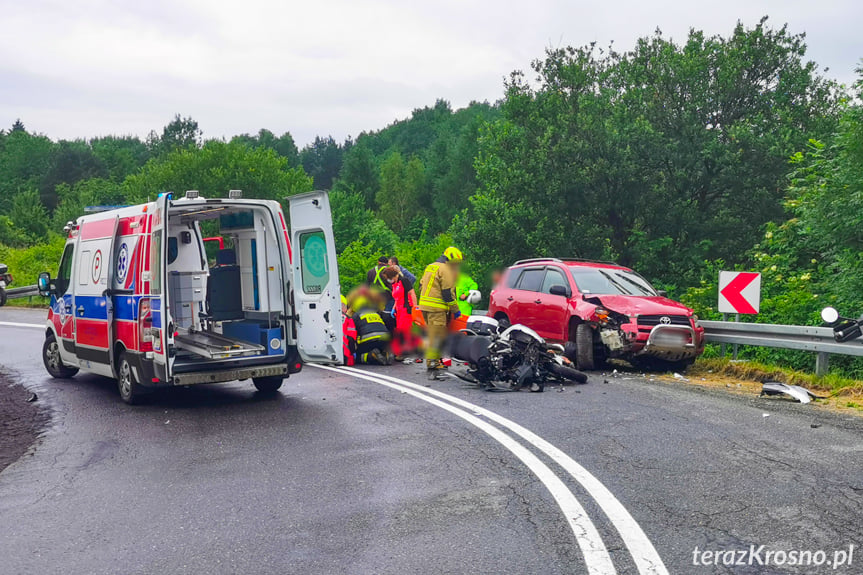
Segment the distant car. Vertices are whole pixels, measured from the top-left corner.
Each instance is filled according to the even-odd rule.
[[[570,259],[538,258],[518,261],[506,271],[499,284],[490,294],[489,315],[503,322],[523,324],[533,329],[546,339],[565,343],[568,356],[575,361],[579,369],[594,369],[603,365],[609,358],[621,358],[641,367],[652,369],[685,370],[704,350],[704,331],[692,309],[667,298],[664,292],[655,290],[648,281],[631,269],[612,263]]]
[[[8,273],[8,267],[4,264],[0,263],[0,308],[7,302],[7,295],[6,290],[13,281],[13,277],[12,274]]]

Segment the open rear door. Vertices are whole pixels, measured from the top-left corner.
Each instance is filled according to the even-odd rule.
[[[294,303],[297,316],[297,344],[302,359],[307,362],[342,363],[342,337],[340,288],[330,206],[327,192],[317,191],[289,197],[290,213],[291,243],[294,247],[293,262],[293,287]]]
[[[151,216],[149,260],[148,278],[149,278],[150,309],[152,322],[154,372],[161,381],[170,381],[173,361],[170,349],[173,342],[173,324],[169,307],[167,272],[167,240],[168,208],[170,204],[170,194],[159,194],[155,202],[156,207]]]

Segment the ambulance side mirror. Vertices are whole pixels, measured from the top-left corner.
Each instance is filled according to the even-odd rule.
[[[44,297],[50,296],[53,291],[54,287],[51,282],[50,274],[47,272],[43,272],[39,274],[37,282],[37,287],[40,295]]]

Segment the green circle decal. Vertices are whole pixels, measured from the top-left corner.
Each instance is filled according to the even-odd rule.
[[[327,257],[326,242],[321,236],[311,236],[306,242],[304,248],[304,255],[303,262],[310,273],[318,278],[327,275],[327,268],[326,261]]]

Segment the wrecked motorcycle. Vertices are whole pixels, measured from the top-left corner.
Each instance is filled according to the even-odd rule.
[[[495,319],[483,316],[472,316],[468,319],[467,327],[454,337],[452,343],[452,357],[467,363],[467,373],[455,373],[456,377],[481,386],[486,390],[499,389],[514,391],[527,387],[533,392],[541,392],[547,382],[567,382],[585,383],[588,376],[572,367],[570,361],[563,356],[564,346],[548,343],[533,330],[525,326],[518,324],[503,328]]]
[[[831,307],[826,307],[821,312],[821,317],[825,324],[833,329],[834,333],[834,339],[841,343],[850,341],[859,338],[863,333],[863,316],[859,319],[852,319],[841,316],[835,308]]]

